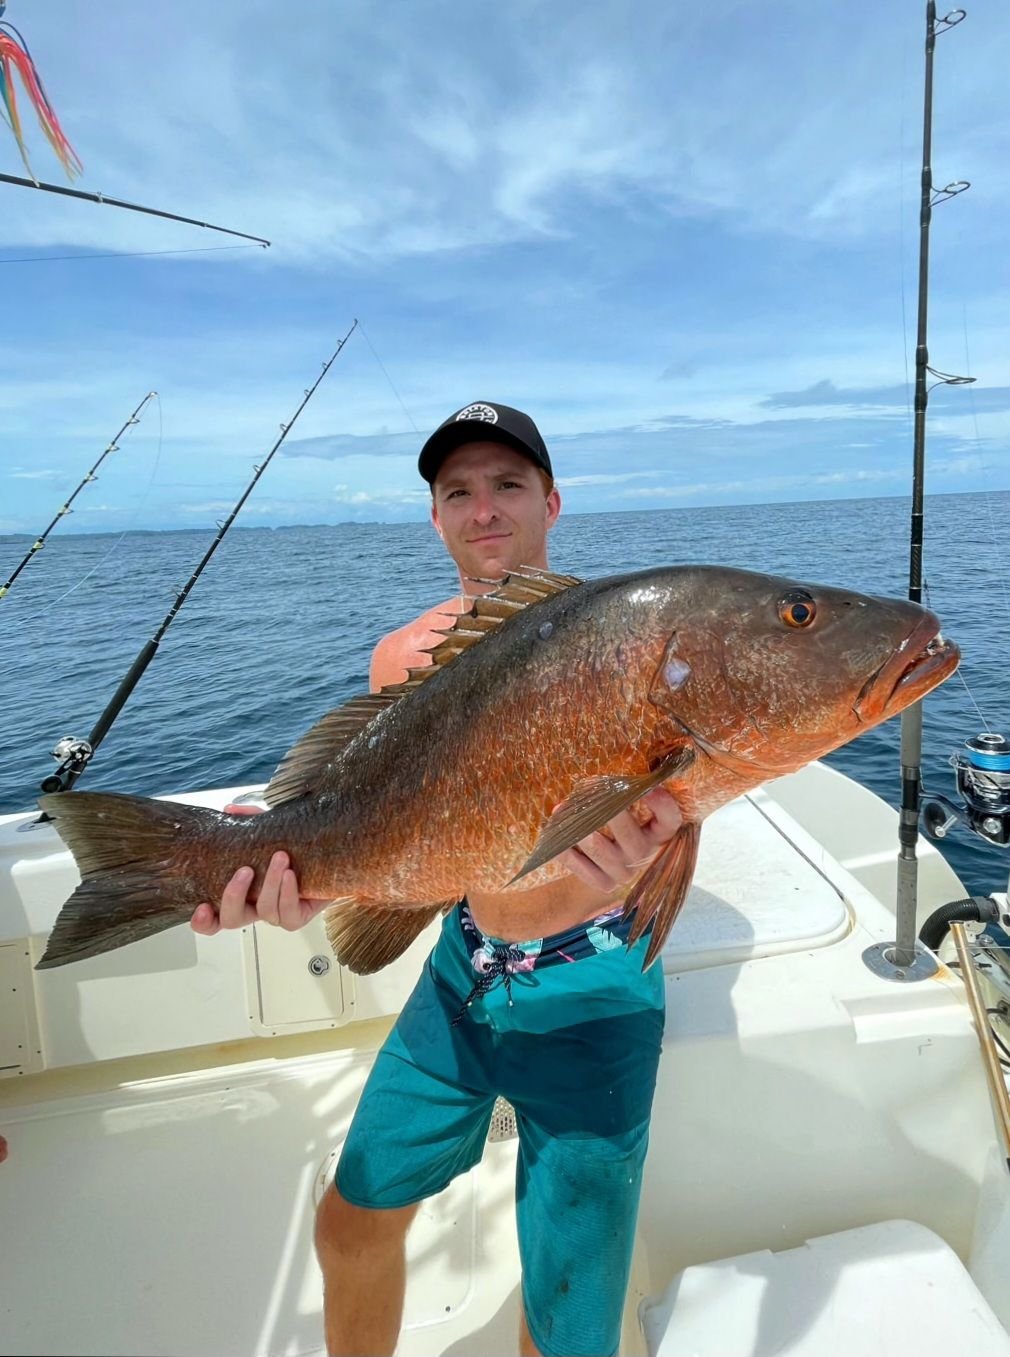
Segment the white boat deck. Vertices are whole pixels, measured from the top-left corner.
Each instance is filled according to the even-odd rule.
[[[275,1356],[321,1352],[320,1285],[311,1243],[313,1201],[333,1165],[373,1055],[416,972],[419,954],[391,969],[375,991],[334,969],[321,988],[305,989],[306,961],[319,945],[311,935],[200,939],[183,929],[92,962],[43,973],[26,970],[37,1052],[0,1084],[0,1126],[11,1147],[0,1173],[0,1209],[8,1235],[0,1291],[0,1352]],[[893,919],[883,903],[784,807],[797,788],[791,779],[781,798],[774,787],[725,808],[705,826],[696,885],[664,953],[669,1012],[622,1352],[646,1352],[637,1306],[662,1296],[677,1273],[752,1254],[776,1260],[810,1240],[901,1218],[916,1222],[954,1251],[1003,1325],[1010,1321],[1002,1280],[1010,1237],[1010,1207],[976,1045],[959,983],[947,972],[914,986],[876,978],[861,961],[864,948],[893,936]],[[519,1279],[512,1196],[515,1141],[488,1144],[483,1163],[424,1208],[409,1238],[410,1267],[402,1355],[514,1353]],[[0,950],[36,955],[72,879],[67,856],[47,837],[18,834],[13,816],[0,824]],[[807,778],[805,800],[836,796],[847,835],[853,804],[872,820],[863,843],[873,843],[879,802],[825,768]],[[718,1357],[770,1357],[771,1313],[743,1328]],[[833,1292],[805,1293],[811,1323],[829,1324]],[[941,859],[925,873],[945,899],[960,891]],[[664,1347],[654,1324],[653,1352],[695,1351],[680,1344]],[[713,1298],[710,1335],[721,1333]]]

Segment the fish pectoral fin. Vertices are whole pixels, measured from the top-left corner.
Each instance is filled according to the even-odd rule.
[[[323,914],[327,938],[338,961],[356,974],[371,974],[389,964],[403,954],[431,922],[458,902],[458,898],[433,904],[385,906],[362,902],[356,897],[348,897],[332,903]]]
[[[648,968],[659,954],[688,893],[696,866],[700,836],[700,824],[685,821],[676,834],[656,856],[629,891],[625,904],[625,918],[634,911],[636,917],[629,935],[629,946],[637,941],[651,922],[655,921],[642,970]]]
[[[632,776],[605,775],[582,780],[555,810],[542,831],[530,857],[509,884],[512,884],[605,825],[620,812],[660,784],[687,768],[694,758],[693,746],[685,745],[663,759],[656,768],[644,774]]]

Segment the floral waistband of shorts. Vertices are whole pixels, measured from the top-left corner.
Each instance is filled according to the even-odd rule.
[[[635,919],[634,911],[625,918],[623,902],[594,918],[558,934],[517,943],[511,943],[484,935],[475,923],[469,906],[464,899],[458,910],[461,932],[475,977],[475,984],[456,1019],[457,1023],[475,998],[481,998],[499,982],[504,985],[511,1005],[513,979],[550,966],[574,962],[625,946]]]

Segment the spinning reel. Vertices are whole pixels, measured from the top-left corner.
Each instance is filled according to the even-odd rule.
[[[923,801],[921,814],[924,833],[933,841],[943,840],[958,821],[988,842],[1000,847],[1010,847],[1010,741],[1000,734],[983,733],[966,741],[963,749],[951,755],[950,763],[956,771],[956,785],[962,801],[958,804],[941,794],[931,793]]]

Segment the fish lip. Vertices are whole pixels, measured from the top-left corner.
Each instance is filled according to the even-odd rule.
[[[915,627],[898,650],[865,682],[853,707],[854,715],[861,721],[877,721],[886,716],[900,693],[902,709],[923,696],[954,672],[960,660],[960,651],[956,644],[942,637],[939,622],[928,613]]]

